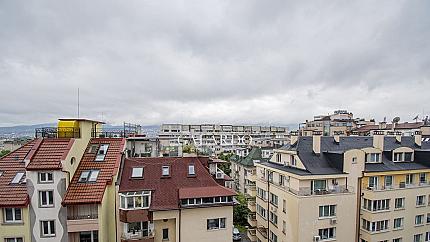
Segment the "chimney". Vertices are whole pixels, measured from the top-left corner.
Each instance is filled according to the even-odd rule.
[[[385,121],[381,122],[379,124],[379,129],[386,129],[387,127],[387,122]]]
[[[420,131],[415,131],[414,136],[415,140],[415,144],[420,147],[421,147],[422,143],[422,132]]]
[[[340,136],[343,136],[344,134],[344,132],[342,131],[334,131],[334,140],[338,145],[340,141]]]
[[[383,150],[384,146],[384,131],[373,131],[373,146],[378,149]]]
[[[430,135],[430,126],[428,125],[424,125],[423,127],[422,125],[420,129],[421,135]]]
[[[322,131],[313,131],[313,152],[316,154],[320,154],[321,152],[321,139]]]
[[[396,141],[397,143],[401,143],[402,134],[403,133],[398,131],[396,132],[395,133]]]
[[[297,143],[298,139],[298,132],[296,131],[291,131],[290,134],[290,143],[291,145],[295,145]]]

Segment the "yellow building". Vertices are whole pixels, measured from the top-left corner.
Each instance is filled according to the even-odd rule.
[[[423,143],[419,131],[412,137],[388,136],[375,132],[372,137],[344,136],[322,137],[320,132],[316,132],[310,137],[298,137],[293,133],[291,137],[291,144],[276,151],[270,162],[257,163],[257,198],[256,202],[257,220],[257,241],[287,242],[324,241],[396,242],[405,241],[423,242],[430,237],[430,217],[428,203],[430,188],[428,177],[430,170],[430,143]]]

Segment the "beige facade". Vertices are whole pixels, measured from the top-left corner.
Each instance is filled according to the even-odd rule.
[[[30,232],[30,222],[29,211],[28,207],[23,207],[25,208],[14,208],[16,209],[20,209],[21,211],[21,221],[7,222],[6,220],[5,209],[7,208],[0,208],[0,220],[1,218],[0,227],[0,241],[5,241],[5,239],[12,238],[21,238],[25,241],[31,241]]]
[[[252,241],[291,242],[322,241],[399,242],[411,241],[422,242],[430,240],[430,167],[426,165],[430,157],[426,150],[429,144],[421,143],[421,133],[415,133],[416,137],[389,137],[378,134],[372,137],[308,137],[292,138],[292,145],[284,149],[276,150],[270,162],[257,163],[256,236]]]

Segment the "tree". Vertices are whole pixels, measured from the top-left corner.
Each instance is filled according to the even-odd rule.
[[[2,157],[10,153],[10,150],[1,150],[0,153],[0,157]]]
[[[240,193],[239,194],[236,198],[239,203],[240,204],[238,204],[234,206],[233,215],[234,224],[236,225],[243,226],[248,226],[247,218],[250,211],[249,210],[247,206],[247,201],[244,195]]]

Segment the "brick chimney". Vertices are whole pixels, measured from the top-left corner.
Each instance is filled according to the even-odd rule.
[[[322,131],[313,131],[313,152],[316,154],[320,154],[321,152],[321,141]]]

